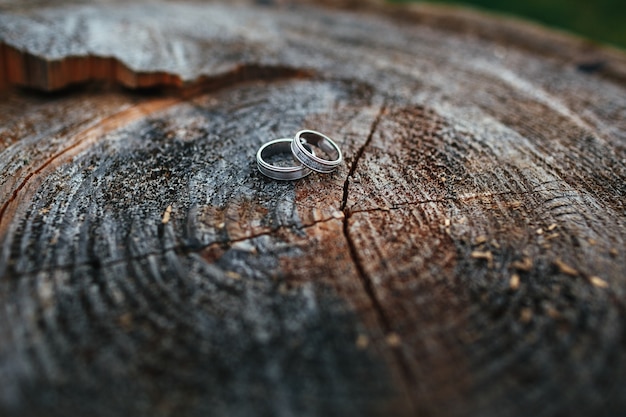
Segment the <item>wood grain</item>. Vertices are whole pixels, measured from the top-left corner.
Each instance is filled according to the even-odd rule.
[[[626,285],[626,55],[529,24],[457,9],[428,6],[395,8],[378,4],[291,2],[39,2],[3,2],[0,17],[0,68],[0,306],[0,414],[15,416],[206,416],[405,416],[553,416],[620,415],[626,413],[625,295]],[[268,139],[290,136],[302,128],[313,128],[336,138],[347,159],[337,172],[285,183],[266,179],[255,168],[254,153]]]

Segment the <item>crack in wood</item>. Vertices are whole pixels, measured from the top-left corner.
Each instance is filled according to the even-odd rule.
[[[386,103],[382,103],[384,104],[381,106],[377,115],[371,126],[369,135],[364,143],[357,151],[355,155],[348,174],[344,183],[343,190],[343,195],[340,210],[345,213],[349,190],[350,178],[354,176],[358,163],[362,156],[364,152],[366,147],[371,143],[374,134],[386,110]]]
[[[397,337],[393,331],[392,320],[388,316],[381,301],[378,296],[374,284],[359,257],[359,250],[350,232],[350,224],[349,220],[353,213],[346,207],[349,194],[350,178],[354,176],[359,162],[363,155],[366,149],[370,144],[381,120],[386,110],[386,104],[384,102],[371,126],[369,134],[366,140],[356,153],[348,174],[344,183],[342,200],[340,208],[344,213],[343,226],[343,233],[347,243],[351,259],[356,269],[364,290],[372,304],[378,318],[378,320],[384,332],[391,337]],[[416,378],[408,363],[407,359],[404,355],[399,344],[390,344],[393,356],[400,370],[409,401],[411,405],[413,414],[417,414],[418,406],[415,400],[411,394],[415,389],[416,383]]]
[[[337,217],[332,216],[320,220],[296,226],[292,225],[283,225],[272,228],[266,231],[235,239],[220,240],[216,240],[200,245],[174,245],[164,248],[160,251],[155,251],[144,253],[138,255],[102,262],[94,260],[57,265],[47,268],[36,269],[17,274],[15,277],[27,275],[35,275],[41,273],[47,273],[64,270],[69,270],[80,267],[92,265],[98,268],[106,268],[130,262],[143,260],[153,256],[158,256],[170,252],[174,252],[180,255],[187,255],[199,253],[215,244],[231,246],[240,243],[259,238],[259,237],[275,235],[278,231],[288,229],[296,231],[302,231],[323,223],[339,220]]]

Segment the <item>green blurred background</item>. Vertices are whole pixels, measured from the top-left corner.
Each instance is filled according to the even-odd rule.
[[[449,3],[473,7],[480,9],[513,15],[536,21],[546,25],[566,30],[601,43],[610,44],[626,50],[626,0],[530,0],[507,2],[500,0],[430,0],[436,3]],[[416,0],[390,0],[396,3],[407,3]]]

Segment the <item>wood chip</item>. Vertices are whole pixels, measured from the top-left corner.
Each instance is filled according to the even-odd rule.
[[[616,248],[612,248],[609,252],[612,257],[616,257],[618,254],[618,252]]]
[[[128,331],[132,329],[133,322],[133,318],[132,314],[127,312],[119,316],[117,320],[120,327],[126,331]]]
[[[358,349],[363,350],[367,348],[369,344],[369,338],[365,335],[361,334],[357,337],[356,341],[356,345]]]
[[[387,344],[391,347],[399,347],[401,343],[401,340],[398,334],[394,332],[387,334],[386,340]]]
[[[541,228],[539,228],[536,230],[536,234],[538,235],[542,235],[544,232],[545,231]]]
[[[232,243],[231,249],[237,250],[237,251],[250,253],[255,254],[257,253],[257,248],[250,242],[252,241],[240,241],[233,244]]]
[[[278,287],[278,291],[281,295],[285,295],[289,293],[289,287],[286,283],[282,282],[284,283],[280,283]]]
[[[169,223],[172,210],[172,206],[170,205],[169,204],[165,211],[162,218],[162,224],[166,224]]]
[[[558,233],[553,233],[551,234],[546,236],[547,241],[548,240],[551,240],[559,237],[561,235]]]
[[[591,238],[589,238],[588,241],[589,244],[593,246],[594,246],[598,243],[597,242],[595,239]]]
[[[228,271],[224,274],[226,274],[226,276],[232,279],[240,279],[241,277],[241,275],[233,271]]]
[[[520,282],[520,276],[517,274],[512,274],[510,278],[509,283],[510,289],[515,290],[516,290],[519,288]]]
[[[558,227],[557,224],[550,224],[552,225],[548,226],[547,230],[549,231],[553,231],[554,230]]]
[[[511,263],[511,267],[519,271],[529,272],[532,268],[533,266],[533,262],[531,258],[530,257],[526,257],[521,260],[515,261]]]
[[[444,221],[444,226],[449,227],[451,224],[451,220],[448,218],[447,217]]]
[[[554,307],[550,305],[549,305],[545,307],[545,312],[546,310],[547,315],[553,319],[558,319],[562,317],[561,313]]]
[[[601,278],[597,276],[593,276],[589,278],[589,279],[592,284],[593,285],[600,288],[608,288],[609,284],[604,280]]]
[[[481,235],[477,237],[474,242],[474,245],[479,246],[477,245],[481,245],[487,242],[488,239],[487,236],[483,235]]]
[[[563,261],[559,259],[555,259],[553,263],[558,268],[561,273],[571,276],[577,276],[580,274],[577,270],[563,262]]]
[[[493,267],[493,254],[489,251],[474,251],[471,253],[471,257],[477,259],[482,259],[488,261],[488,265],[490,268]]]
[[[523,308],[520,313],[520,319],[523,323],[527,323],[531,321],[533,317],[533,312],[531,308]]]
[[[57,229],[54,233],[53,237],[50,240],[50,245],[56,245],[60,236],[60,231],[58,230]]]

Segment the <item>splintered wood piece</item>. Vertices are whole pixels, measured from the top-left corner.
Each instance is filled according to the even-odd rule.
[[[0,415],[20,416],[288,416],[436,416],[621,415],[626,413],[626,352],[623,348],[626,232],[626,55],[544,28],[450,7],[394,7],[374,2],[307,2],[31,1],[0,4],[0,262]],[[337,140],[346,161],[331,175],[314,174],[295,182],[270,180],[257,171],[254,154],[265,141],[292,136],[301,129],[315,129]]]

